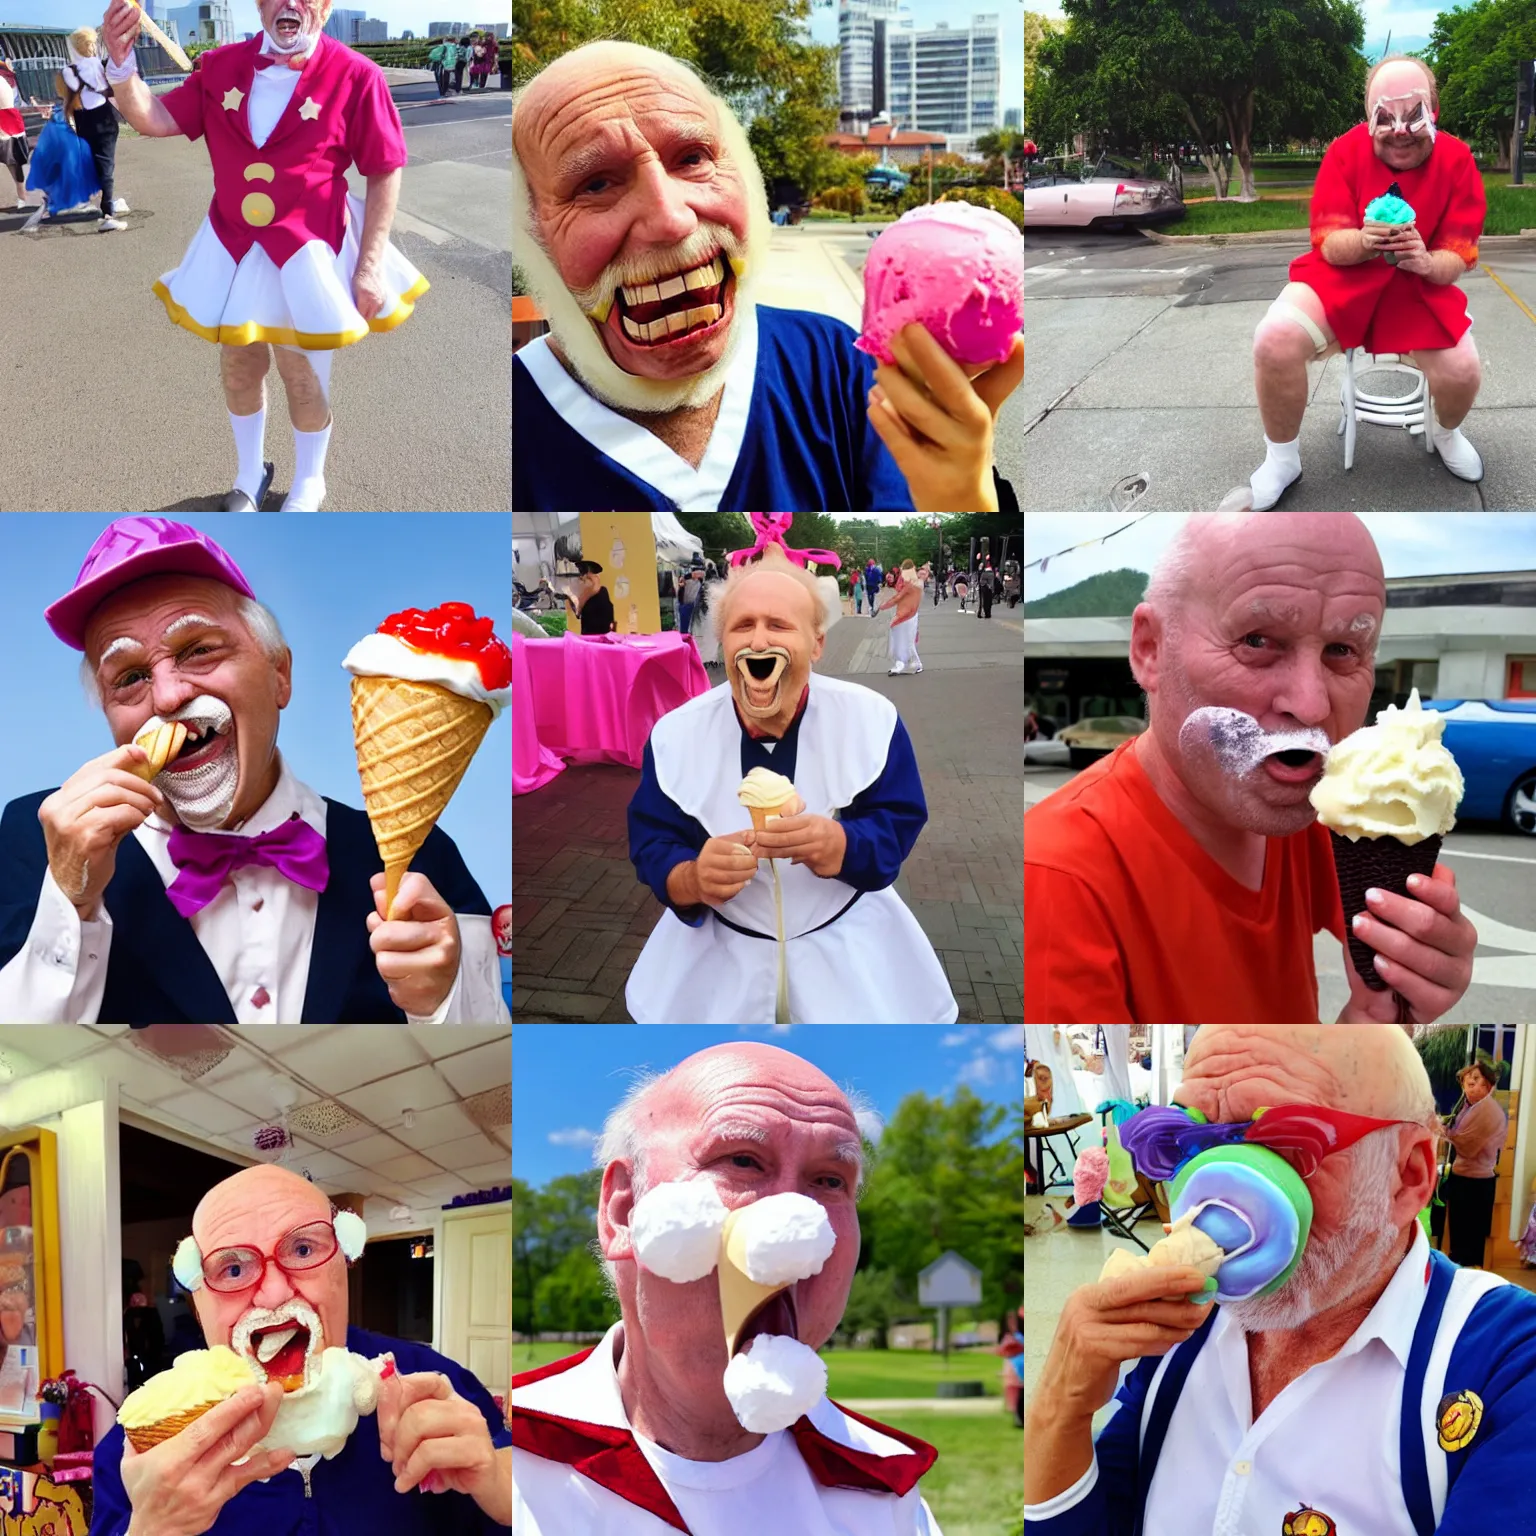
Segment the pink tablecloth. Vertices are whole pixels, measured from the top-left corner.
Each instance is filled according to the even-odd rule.
[[[658,718],[712,686],[691,638],[668,632],[655,635],[584,637],[567,633],[560,641],[541,642],[513,634],[514,680],[514,793],[539,787],[560,770],[559,756],[578,762],[614,762],[639,769],[650,731]]]

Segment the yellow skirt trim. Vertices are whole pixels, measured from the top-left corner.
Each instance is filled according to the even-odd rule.
[[[305,333],[286,328],[265,327],[250,322],[237,326],[210,327],[201,324],[175,300],[163,281],[156,280],[152,291],[162,302],[170,319],[176,324],[211,343],[245,347],[260,342],[312,350],[335,350],[354,344],[372,333],[384,333],[394,330],[412,315],[416,302],[431,286],[423,275],[404,293],[399,296],[394,312],[389,317],[370,320],[364,328],[334,333]]]

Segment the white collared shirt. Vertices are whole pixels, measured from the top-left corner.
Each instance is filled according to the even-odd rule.
[[[292,882],[269,864],[253,864],[230,872],[215,899],[188,920],[225,988],[238,1024],[301,1023],[320,893]],[[97,1021],[105,990],[113,924],[103,904],[96,918],[84,923],[48,871],[45,875],[35,917],[24,947],[0,971],[0,1023],[89,1023]],[[456,982],[435,1015],[408,1018],[410,1023],[493,1023],[509,1021],[500,986],[500,967],[488,916],[458,913],[462,957]],[[281,757],[279,779],[267,801],[238,828],[224,834],[250,837],[275,829],[295,813],[324,837],[328,810],[322,798],[293,776]],[[134,833],[167,889],[179,873],[168,852],[170,825],[152,814]]]
[[[790,1432],[779,1431],[745,1454],[720,1462],[690,1462],[635,1433],[634,1440],[694,1536],[943,1536],[916,1487],[903,1496],[823,1486],[810,1473]],[[513,1449],[513,1536],[677,1536],[675,1527],[562,1463]],[[617,1323],[581,1365],[513,1391],[512,1410],[531,1409],[601,1427],[630,1429],[617,1378],[613,1349],[624,1325]],[[817,1430],[842,1445],[881,1457],[911,1454],[906,1446],[844,1415],[824,1396],[808,1416]]]
[[[280,120],[300,82],[301,72],[289,68],[256,68],[247,108],[249,128],[253,143],[258,148],[262,147]],[[282,57],[263,49],[271,57]]]

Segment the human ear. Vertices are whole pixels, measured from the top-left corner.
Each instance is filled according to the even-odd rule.
[[[598,1238],[604,1257],[611,1260],[633,1258],[633,1252],[629,1230],[629,1223],[636,1197],[630,1167],[622,1161],[613,1161],[604,1171],[597,1214]]]

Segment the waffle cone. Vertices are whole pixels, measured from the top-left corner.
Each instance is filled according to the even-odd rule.
[[[770,817],[782,817],[785,813],[785,807],[791,803],[787,800],[776,805],[764,807],[756,806],[747,807],[749,811],[754,829],[759,832],[765,829],[767,821]]]
[[[392,906],[403,875],[450,800],[493,718],[491,708],[436,684],[418,683],[396,678],[356,677],[352,683],[352,708],[356,752],[366,809],[386,872],[386,914]]]
[[[144,1452],[172,1438],[213,1408],[222,1400],[214,1400],[146,1425],[125,1429],[125,1435],[137,1451]]]
[[[1353,919],[1358,913],[1368,911],[1364,892],[1375,887],[1406,896],[1408,875],[1416,873],[1431,877],[1443,839],[1437,835],[1410,846],[1392,837],[1362,838],[1353,841],[1330,830],[1337,878],[1344,910],[1348,946],[1354,968],[1363,981],[1375,991],[1389,989],[1373,963],[1375,951],[1353,933]]]
[[[722,1251],[717,1267],[721,1306],[728,1356],[734,1355],[737,1336],[754,1312],[779,1292],[788,1289],[788,1284],[769,1286],[753,1281],[745,1271],[745,1242],[738,1232],[738,1219],[746,1207],[731,1211],[722,1229]]]

